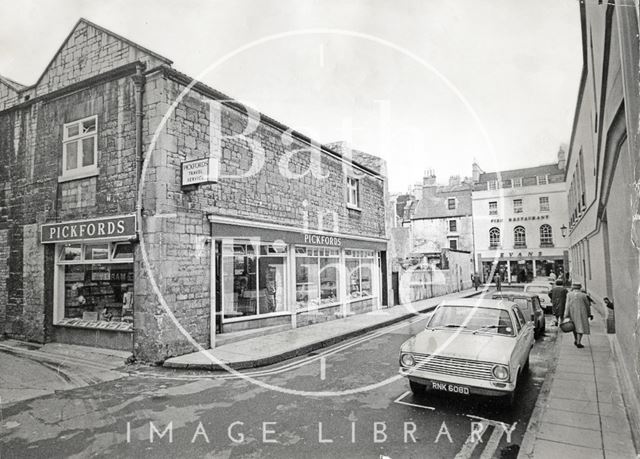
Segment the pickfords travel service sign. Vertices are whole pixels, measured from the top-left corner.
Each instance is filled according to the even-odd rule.
[[[44,224],[41,227],[41,243],[47,243],[68,242],[101,239],[128,239],[135,238],[136,234],[136,217],[133,213],[132,215],[99,218],[86,220]]]

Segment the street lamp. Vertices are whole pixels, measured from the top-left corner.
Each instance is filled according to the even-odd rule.
[[[567,227],[563,224],[561,228],[560,227],[561,233],[563,238],[566,237]]]

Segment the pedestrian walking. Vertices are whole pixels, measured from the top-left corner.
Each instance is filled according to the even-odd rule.
[[[583,334],[590,334],[590,327],[589,320],[593,319],[590,306],[591,302],[588,295],[581,291],[582,284],[575,282],[572,285],[572,290],[567,295],[564,317],[571,319],[574,325],[574,345],[579,348],[584,348],[581,342]]]
[[[562,319],[564,315],[566,303],[567,294],[567,290],[563,285],[563,279],[557,279],[554,286],[549,293],[552,303],[552,310],[555,317],[555,325],[557,326]]]
[[[499,272],[494,275],[494,281],[496,288],[497,291],[501,291],[501,280]]]
[[[474,286],[476,291],[477,291],[479,286],[480,286],[480,276],[478,275],[474,275]]]

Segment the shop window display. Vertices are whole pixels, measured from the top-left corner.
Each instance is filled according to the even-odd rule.
[[[132,330],[133,322],[133,287],[134,283],[133,252],[131,243],[102,243],[98,244],[68,244],[60,246],[57,264],[60,278],[59,288],[64,289],[59,297],[62,301],[62,317],[56,324],[61,325],[118,330]],[[115,257],[115,253],[122,253],[127,255]]]
[[[296,305],[298,309],[339,304],[339,268],[340,264],[339,249],[316,247],[296,247]]]
[[[348,280],[348,285],[347,294],[352,299],[367,298],[373,296],[373,268],[375,260],[375,255],[373,251],[365,250],[345,250],[346,264]]]
[[[224,312],[224,318],[229,319],[241,317],[281,312],[286,311],[286,246],[278,244],[262,244],[225,240],[222,244],[222,285]]]

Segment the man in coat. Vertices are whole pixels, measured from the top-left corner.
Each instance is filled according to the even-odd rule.
[[[581,343],[583,334],[590,334],[589,320],[593,319],[590,307],[591,300],[587,294],[581,291],[581,283],[573,282],[571,291],[567,294],[564,318],[570,318],[574,324],[574,344],[579,348],[585,348]]]
[[[559,279],[555,281],[555,285],[549,293],[552,303],[552,307],[553,315],[556,317],[555,324],[557,326],[564,315],[567,295],[567,291],[563,284],[563,280]]]

